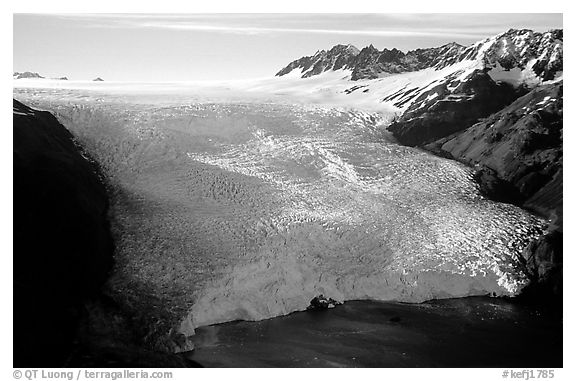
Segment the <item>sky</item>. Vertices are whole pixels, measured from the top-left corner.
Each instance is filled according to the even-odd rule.
[[[404,51],[419,48],[439,46],[452,41],[467,45],[512,28],[525,28],[542,31],[563,27],[562,14],[478,14],[375,14],[163,14],[34,14],[14,13],[13,18],[13,71],[35,71],[46,77],[66,76],[72,80],[88,80],[101,77],[109,81],[170,81],[225,80],[270,77],[293,60],[339,44],[352,44],[359,48],[373,44],[377,49],[396,48]]]

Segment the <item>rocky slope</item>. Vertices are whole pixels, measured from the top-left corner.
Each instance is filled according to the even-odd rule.
[[[434,151],[444,153],[476,167],[477,171],[476,177],[483,191],[493,198],[520,205],[548,218],[550,222],[549,233],[528,247],[524,253],[528,267],[536,283],[542,286],[537,292],[561,297],[562,276],[563,166],[563,150],[562,146],[563,126],[563,82],[553,84],[537,87],[508,106],[462,132],[440,140],[426,147]]]
[[[558,83],[537,87],[508,106],[484,119],[462,132],[439,141],[441,150],[466,163],[496,172],[499,178],[509,183],[517,190],[516,199],[511,200],[548,217],[561,221],[562,211],[562,159],[563,83]],[[490,188],[485,189],[490,194]]]
[[[511,30],[505,33],[475,44],[448,58],[441,64],[449,66],[468,61],[476,63],[464,71],[458,70],[437,81],[433,86],[429,86],[423,91],[415,91],[408,96],[402,92],[386,97],[383,101],[393,101],[395,106],[401,107],[409,100],[409,105],[398,119],[388,127],[402,144],[418,145],[427,143],[455,132],[466,129],[481,118],[486,117],[506,106],[534,86],[555,80],[562,72],[562,30],[557,30],[541,34],[523,30]]]
[[[102,288],[112,268],[114,247],[107,216],[108,198],[98,167],[76,144],[72,135],[49,113],[32,109],[15,100],[13,104],[14,205],[14,367],[109,366],[188,366],[182,359],[149,351],[139,346],[131,318],[117,305],[103,294]]]
[[[400,118],[392,122],[388,128],[401,143],[411,146],[420,145],[462,130],[476,122],[480,118],[492,114],[511,102],[524,92],[524,88],[516,89],[509,84],[502,82],[496,82],[487,74],[481,70],[475,70],[465,78],[450,82],[439,83],[431,89],[420,94],[412,103]]]

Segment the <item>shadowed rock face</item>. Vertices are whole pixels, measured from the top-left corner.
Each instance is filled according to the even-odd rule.
[[[562,301],[563,265],[563,234],[560,229],[556,229],[541,237],[536,241],[532,242],[523,252],[527,268],[532,276],[532,283],[524,290],[523,295],[541,300],[547,300],[561,305]]]
[[[73,137],[50,113],[33,110],[15,100],[13,106],[14,202],[14,366],[31,366],[64,365],[65,357],[71,345],[80,313],[79,305],[81,301],[97,294],[112,265],[113,245],[106,216],[108,204],[105,188],[99,178],[96,166],[85,158],[73,141]],[[40,348],[50,348],[46,352]]]
[[[114,367],[172,367],[195,366],[192,362],[170,354],[155,352],[143,348],[139,327],[134,327],[133,318],[125,308],[105,295],[102,290],[113,264],[114,247],[107,217],[108,196],[96,164],[87,158],[68,130],[61,125],[51,113],[34,110],[13,100],[14,210],[14,367],[95,367],[99,366]]]

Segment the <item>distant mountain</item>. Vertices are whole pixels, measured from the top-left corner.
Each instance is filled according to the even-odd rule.
[[[280,76],[287,74],[294,70],[300,69],[302,79],[330,70],[346,69],[351,70],[351,80],[368,79],[378,78],[380,73],[397,73],[420,70],[428,67],[432,67],[449,59],[463,47],[455,43],[451,43],[437,48],[419,49],[405,53],[397,49],[385,49],[380,51],[371,45],[360,50],[351,45],[338,45],[327,51],[318,51],[315,55],[301,58],[291,63],[275,75]]]
[[[13,77],[13,79],[44,79],[46,78],[42,76],[35,72],[30,72],[26,71],[28,72],[14,72]],[[66,77],[60,77],[58,78],[52,78],[50,79],[61,80],[68,80],[68,78]]]
[[[26,71],[28,72],[14,72],[13,77],[15,79],[35,78],[44,78],[44,77],[34,72],[30,72]]]
[[[280,71],[275,75],[281,76],[289,73],[297,69],[301,69],[303,79],[311,76],[316,75],[328,70],[349,69],[353,68],[355,58],[360,52],[357,48],[351,45],[337,45],[328,51],[318,51],[314,56],[304,57],[294,61]]]

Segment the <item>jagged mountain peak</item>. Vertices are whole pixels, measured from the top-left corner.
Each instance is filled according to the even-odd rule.
[[[351,44],[342,45],[344,44],[338,44],[333,47],[328,51],[331,52],[335,52],[333,53],[341,52],[345,52],[354,55],[356,55],[361,51],[353,45]]]
[[[280,76],[287,74],[296,69],[301,69],[301,76],[304,78],[319,74],[325,71],[332,70],[347,69],[351,69],[350,63],[354,62],[354,58],[361,52],[356,47],[350,44],[347,45],[339,44],[326,51],[327,50],[319,50],[312,56],[306,56],[292,62],[286,67],[275,75]]]
[[[506,71],[517,70],[532,70],[536,76],[545,81],[554,79],[557,74],[563,70],[563,32],[560,28],[543,33],[525,29],[511,29],[505,32],[478,42],[465,49],[462,55],[467,59],[480,61],[487,69],[500,68]]]

